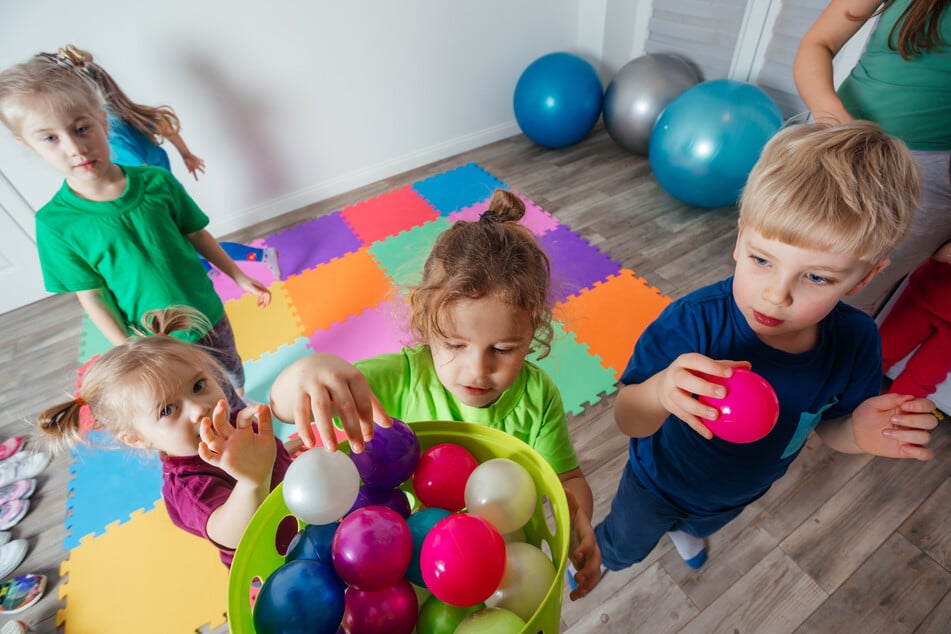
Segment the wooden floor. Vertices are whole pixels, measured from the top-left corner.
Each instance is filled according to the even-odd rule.
[[[688,569],[665,538],[646,561],[625,571],[609,573],[590,597],[563,607],[563,631],[570,632],[821,632],[951,632],[951,433],[944,423],[933,437],[937,459],[927,464],[835,454],[812,437],[792,468],[766,495],[710,540],[709,561],[700,572]],[[645,159],[626,154],[600,128],[581,144],[562,150],[543,150],[518,136],[382,181],[228,237],[242,242],[250,240],[474,160],[530,198],[673,299],[731,273],[736,210],[698,210],[678,204],[657,187]],[[0,316],[0,438],[24,431],[41,407],[66,395],[74,386],[79,340],[80,309],[73,297],[55,297]],[[42,476],[29,515],[12,531],[30,540],[31,552],[18,572],[41,572],[50,576],[51,588],[40,604],[20,616],[40,632],[55,632],[59,563],[69,556],[63,547],[69,459],[60,455]],[[626,458],[626,441],[613,425],[611,396],[570,421],[576,448],[595,495],[595,521],[604,517]],[[150,632],[148,623],[129,624],[129,632]]]

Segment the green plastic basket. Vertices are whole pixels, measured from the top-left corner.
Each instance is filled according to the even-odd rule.
[[[566,497],[558,476],[540,455],[523,442],[503,432],[476,424],[445,421],[410,422],[419,439],[422,451],[437,444],[452,443],[465,447],[480,463],[493,458],[508,458],[523,466],[533,477],[538,495],[535,512],[525,527],[526,541],[550,552],[557,570],[554,580],[538,610],[522,630],[523,634],[545,633],[556,634],[559,630],[563,592],[569,542],[569,515]],[[292,515],[284,502],[280,484],[266,499],[252,519],[237,548],[230,572],[228,595],[228,620],[232,634],[252,634],[254,630],[250,599],[252,584],[255,578],[263,581],[285,562],[275,545],[279,525]],[[544,498],[548,498],[555,529],[553,534],[546,520]],[[340,447],[347,451],[346,443]]]

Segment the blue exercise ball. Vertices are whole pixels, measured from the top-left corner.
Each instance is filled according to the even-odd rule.
[[[524,70],[516,85],[513,102],[516,120],[524,134],[536,144],[552,148],[560,148],[579,142],[592,130],[600,115],[603,96],[603,88],[599,77],[593,66],[578,56],[563,52],[559,52],[543,56],[534,61]]]
[[[650,138],[649,160],[657,182],[672,196],[691,205],[710,208],[735,204],[751,170],[766,143],[782,127],[783,119],[779,108],[770,96],[756,86],[735,80],[719,79],[701,83],[685,91],[669,103],[656,122]]]

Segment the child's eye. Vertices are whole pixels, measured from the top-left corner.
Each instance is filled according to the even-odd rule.
[[[76,133],[81,135],[86,133],[89,129],[89,126],[84,125],[82,126],[78,126],[76,129]]]
[[[451,350],[458,350],[463,348],[465,346],[462,344],[445,341],[443,344],[446,349]]]
[[[203,378],[196,381],[193,387],[193,393],[199,393],[203,391],[207,386],[208,380]]]
[[[753,255],[749,255],[750,259],[758,266],[769,266],[769,261],[764,258]]]
[[[162,406],[160,410],[160,417],[167,417],[173,415],[177,410],[177,406],[173,404],[167,404]]]
[[[512,353],[514,350],[514,348],[507,348],[493,347],[493,351],[497,354],[501,354],[503,355]]]
[[[814,274],[808,273],[810,274],[806,274],[806,278],[811,282],[817,284],[823,285],[833,283],[829,278]]]
[[[55,141],[56,137],[52,135],[48,135],[44,137],[43,136],[42,141],[44,143],[50,143]]]

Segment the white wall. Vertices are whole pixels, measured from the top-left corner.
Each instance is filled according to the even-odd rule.
[[[436,0],[343,2],[278,0],[264,3],[241,0],[172,0],[135,4],[116,0],[4,0],[0,6],[0,67],[16,63],[39,51],[52,51],[69,42],[91,51],[132,98],[145,104],[172,104],[182,119],[184,140],[207,162],[207,172],[198,183],[190,180],[174,149],[170,149],[173,170],[212,219],[211,231],[220,235],[408,169],[518,133],[510,101],[520,72],[538,56],[558,50],[577,52],[596,64],[601,53],[605,7],[621,0],[606,0],[586,6],[579,0],[467,0],[448,2]],[[0,129],[0,171],[34,210],[49,199],[62,178]]]

